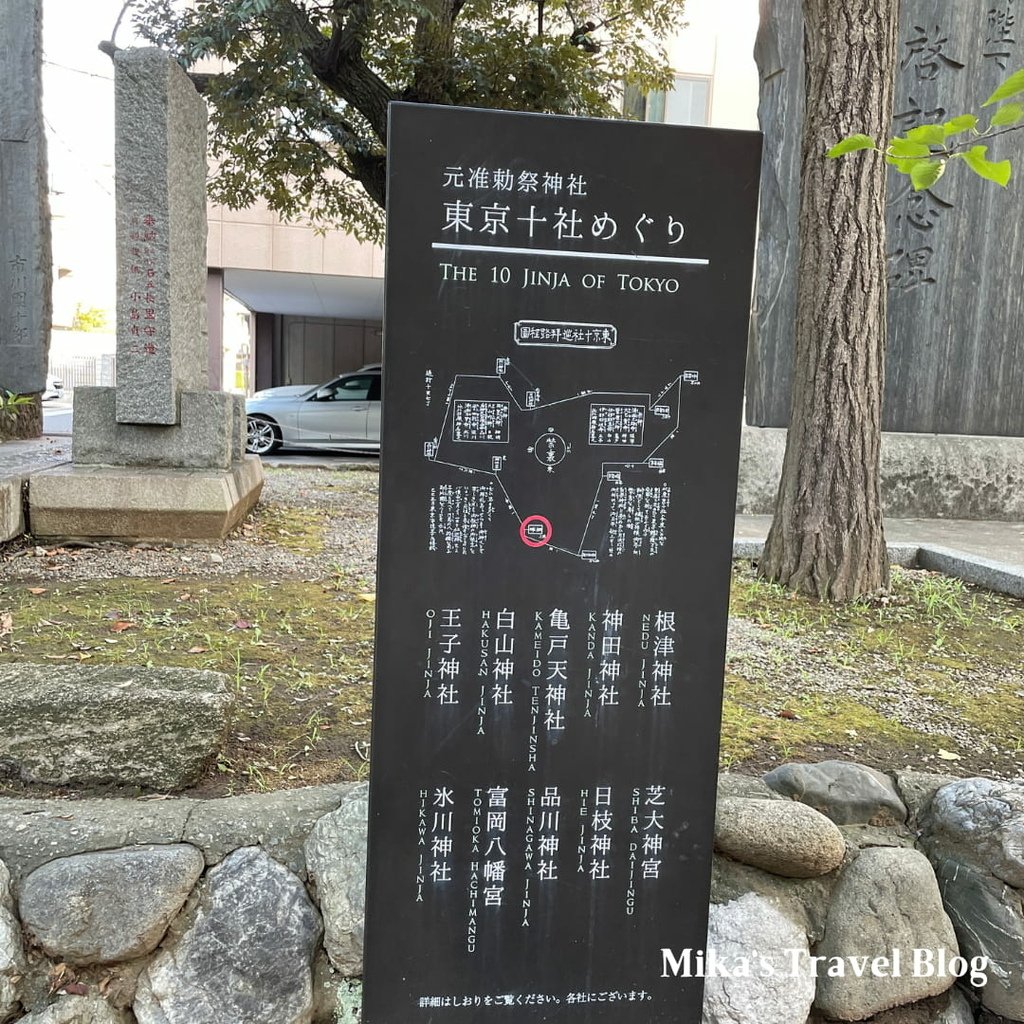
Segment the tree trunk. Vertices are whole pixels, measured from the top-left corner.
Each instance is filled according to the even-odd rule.
[[[886,318],[886,262],[884,244],[886,165],[877,152],[836,160],[825,158],[826,149],[854,130],[882,140],[890,135],[897,35],[898,0],[803,0],[805,23],[806,104],[803,134],[799,230],[800,244],[793,389],[789,431],[774,519],[761,563],[761,574],[793,589],[833,601],[848,601],[888,587],[889,569],[882,522],[879,468]]]

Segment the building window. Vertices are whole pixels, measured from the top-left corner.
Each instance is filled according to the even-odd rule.
[[[623,97],[623,112],[629,116],[646,121],[686,125],[708,125],[710,113],[711,81],[710,76],[680,75],[676,74],[672,89],[666,92],[659,90],[645,95],[634,86],[626,86]]]

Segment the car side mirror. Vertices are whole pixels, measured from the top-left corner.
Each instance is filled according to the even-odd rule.
[[[325,387],[318,390],[315,395],[315,400],[326,400],[333,397],[333,389]]]

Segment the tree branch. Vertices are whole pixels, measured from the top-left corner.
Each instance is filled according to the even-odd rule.
[[[416,70],[411,85],[403,97],[416,102],[439,103],[451,103],[452,73],[454,50],[454,28],[455,6],[451,0],[428,0],[424,5],[426,13],[417,18],[414,34],[413,46]]]
[[[283,0],[283,4],[290,12],[303,41],[301,51],[315,77],[329,90],[361,113],[380,142],[386,144],[388,103],[398,96],[367,64],[363,56],[363,46],[369,26],[372,0],[335,0],[330,17],[334,28],[330,38],[325,38],[311,23],[305,13],[291,0]]]

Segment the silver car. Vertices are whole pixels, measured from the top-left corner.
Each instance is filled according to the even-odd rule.
[[[258,392],[246,402],[247,422],[247,452],[265,456],[279,447],[380,451],[380,433],[381,370],[377,365],[337,377],[319,386],[299,385],[272,388]]]

